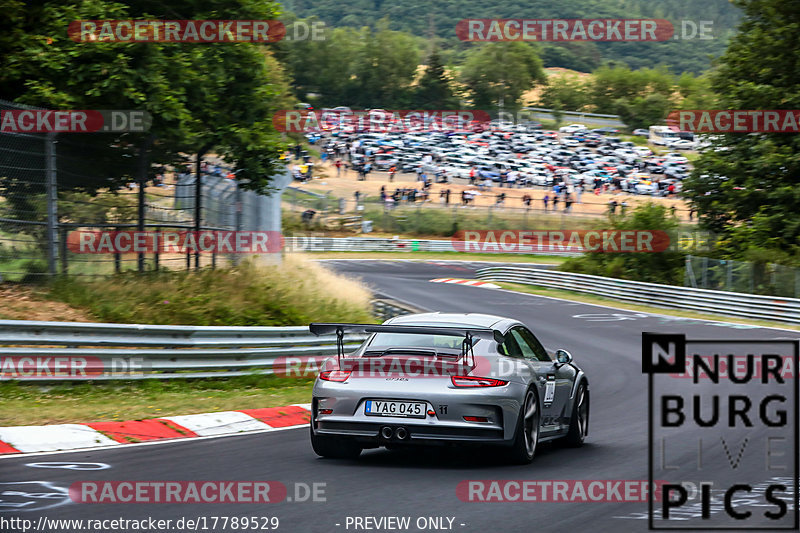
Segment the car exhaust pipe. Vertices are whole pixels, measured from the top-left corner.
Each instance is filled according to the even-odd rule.
[[[384,426],[381,430],[380,432],[381,436],[385,439],[391,439],[393,432],[392,428],[388,426]]]
[[[407,439],[409,435],[407,430],[403,427],[400,427],[396,429],[395,433],[396,437],[400,440],[405,440]]]

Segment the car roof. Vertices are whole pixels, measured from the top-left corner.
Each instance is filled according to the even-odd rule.
[[[492,327],[496,324],[511,320],[505,317],[476,313],[450,313],[432,312],[399,316],[386,321],[385,324],[402,325],[432,325],[439,324],[458,325],[478,327]]]

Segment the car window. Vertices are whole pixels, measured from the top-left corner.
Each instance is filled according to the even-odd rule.
[[[535,360],[538,359],[536,354],[533,349],[522,337],[519,328],[513,328],[508,334],[513,337],[519,347],[523,357],[526,359],[531,359]]]
[[[370,347],[394,347],[398,346],[409,347],[441,348],[456,349],[460,350],[463,341],[463,337],[444,335],[393,333],[381,332],[383,333],[376,333],[369,344]],[[478,339],[473,345],[477,345]]]
[[[513,335],[506,335],[505,341],[498,345],[498,352],[502,354],[510,357],[519,358],[523,358],[523,354],[519,345]]]
[[[513,331],[517,332],[521,338],[521,344],[527,345],[533,353],[535,358],[544,362],[552,362],[552,360],[545,349],[534,335],[527,329],[523,327],[516,327]]]

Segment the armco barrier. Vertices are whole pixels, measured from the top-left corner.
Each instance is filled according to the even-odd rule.
[[[525,284],[592,294],[618,300],[655,306],[753,319],[760,319],[792,324],[800,324],[800,299],[796,299],[699,289],[616,279],[597,276],[549,270],[507,266],[486,267],[477,271],[477,278],[482,280]]]
[[[75,376],[74,380],[209,378],[241,376],[255,373],[271,374],[276,361],[291,357],[310,357],[322,359],[336,354],[336,336],[314,336],[306,326],[288,327],[243,327],[151,325],[0,320],[0,381],[68,381],[72,376],[47,374],[57,364],[69,364],[77,359],[90,363],[88,372]],[[372,313],[382,321],[395,316],[423,311],[406,303],[375,294],[372,304]],[[356,350],[366,335],[345,335],[345,352]]]
[[[455,252],[468,249],[467,245],[473,243],[466,243],[462,241],[442,240],[376,238],[350,237],[336,238],[309,235],[288,237],[284,238],[284,249],[289,252],[343,251],[360,252],[378,251],[391,252]],[[523,255],[556,255],[575,256],[580,255],[580,251],[572,250],[550,249],[543,251],[526,251]],[[490,256],[492,252],[480,252]]]
[[[57,358],[82,358],[95,363],[102,370],[79,376],[79,380],[197,378],[238,376],[256,373],[272,373],[273,364],[278,358],[300,356],[323,357],[336,355],[335,336],[315,337],[305,326],[291,327],[227,327],[78,323],[0,320],[0,380],[47,381],[70,379],[63,376],[48,376],[44,369],[55,364]],[[29,376],[12,371],[24,357],[33,359],[24,369],[30,370],[35,363],[43,367]],[[364,336],[345,336],[345,351],[353,351]],[[113,373],[127,368],[127,373]]]

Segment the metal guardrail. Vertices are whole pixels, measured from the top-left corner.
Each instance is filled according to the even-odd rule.
[[[291,327],[234,327],[180,326],[0,320],[0,380],[42,381],[69,380],[105,380],[116,379],[232,377],[257,373],[272,373],[275,362],[288,357],[323,358],[336,354],[335,336],[314,337],[305,326]],[[355,350],[365,337],[357,335],[345,336],[345,350]]]
[[[791,324],[800,324],[800,299],[717,291],[616,279],[598,276],[558,271],[505,266],[483,268],[477,271],[477,278],[482,280],[525,284],[572,291],[602,296],[617,300],[662,307],[753,319],[767,320]]]
[[[578,111],[559,111],[563,118],[571,121],[584,122],[589,122],[597,124],[601,124],[610,126],[627,127],[618,115],[601,114],[593,113],[586,113]],[[527,111],[535,118],[549,120],[554,119],[556,111],[552,109],[529,107],[522,108]]]
[[[395,317],[409,314],[425,312],[427,310],[413,306],[404,302],[400,302],[396,300],[382,297],[378,297],[372,301],[373,310],[373,314],[382,321]]]
[[[151,325],[0,320],[0,381],[63,381],[195,378],[213,378],[275,373],[276,369],[291,376],[293,365],[309,363],[319,365],[325,358],[336,355],[336,336],[314,336],[305,326],[289,327],[235,327]],[[378,296],[372,303],[374,313],[380,320],[420,311],[402,302]],[[361,335],[345,335],[345,352],[355,350],[367,336]]]
[[[445,240],[402,239],[350,237],[322,237],[310,235],[300,237],[296,236],[284,238],[284,250],[290,252],[340,251],[365,252],[371,251],[414,252],[452,252],[465,251],[469,253],[470,246],[474,244],[461,241]],[[570,249],[565,246],[561,249],[553,246],[544,246],[542,251],[526,251],[523,255],[557,255],[574,256],[581,255],[581,249]],[[493,251],[477,251],[473,253],[482,253],[491,254]],[[498,248],[497,253],[514,253],[504,251]],[[488,247],[482,243],[484,250]]]

